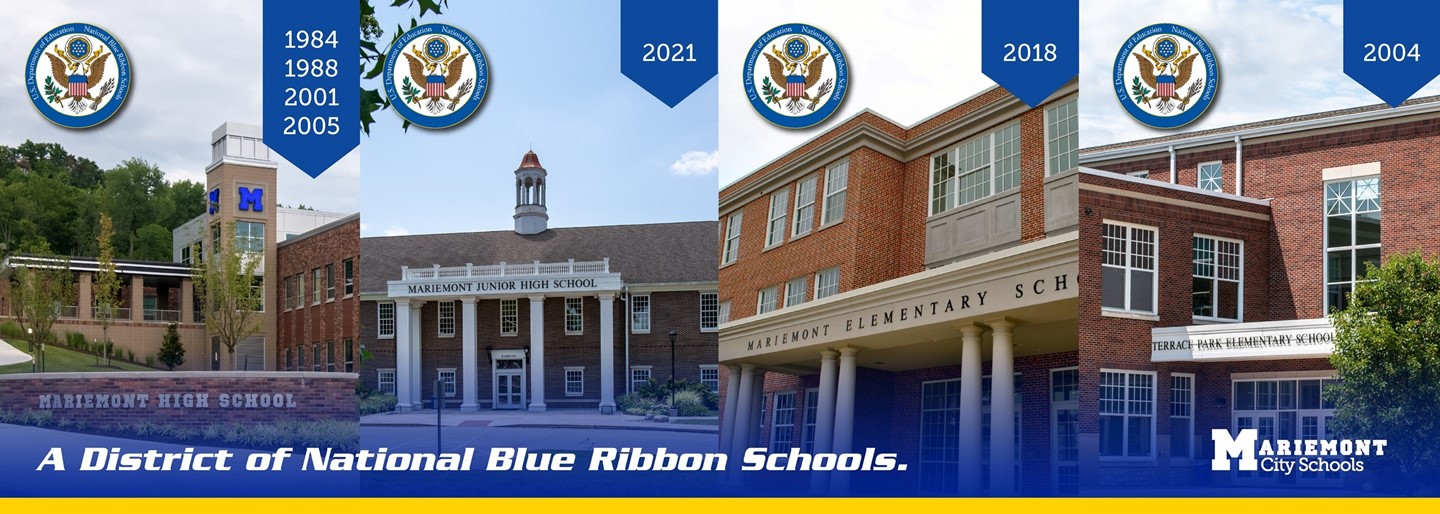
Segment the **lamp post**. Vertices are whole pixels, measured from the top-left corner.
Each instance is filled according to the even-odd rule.
[[[33,335],[33,328],[27,328],[26,331],[27,337],[26,337],[30,351],[32,355],[32,373],[37,371],[38,360],[36,352],[36,347]]]
[[[671,355],[670,378],[669,382],[670,390],[670,409],[669,414],[672,418],[678,416],[678,410],[675,403],[676,384],[675,377],[675,347],[678,336],[678,332],[672,329],[668,335],[671,348]]]

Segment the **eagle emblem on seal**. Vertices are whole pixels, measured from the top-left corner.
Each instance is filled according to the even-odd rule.
[[[1138,105],[1146,105],[1162,114],[1167,114],[1173,111],[1184,111],[1189,104],[1204,88],[1205,79],[1201,78],[1191,80],[1194,63],[1200,54],[1189,47],[1180,52],[1180,42],[1174,37],[1167,36],[1156,40],[1154,50],[1142,45],[1139,52],[1131,52],[1138,65],[1138,75],[1132,79],[1131,96]],[[1179,93],[1183,88],[1186,93]]]
[[[461,102],[473,89],[473,78],[461,83],[453,96],[449,92],[460,80],[469,54],[458,46],[452,50],[449,41],[436,35],[412,46],[404,55],[408,63],[409,73],[403,80],[401,88],[404,101],[418,107],[422,105],[433,115],[445,110],[454,111]]]
[[[811,50],[809,42],[805,38],[796,36],[788,39],[783,43],[783,48],[772,45],[770,52],[764,54],[769,66],[769,75],[762,80],[762,93],[766,102],[783,107],[793,114],[798,113],[805,109],[813,112],[819,103],[829,94],[833,87],[834,78],[821,82],[825,63],[829,55],[819,46]],[[808,92],[819,84],[813,95]],[[775,84],[784,84],[784,89],[780,88]]]
[[[85,36],[76,35],[62,44],[57,43],[50,52],[44,53],[51,65],[51,75],[45,78],[45,96],[47,102],[65,107],[75,114],[79,114],[87,110],[94,111],[98,109],[104,98],[115,90],[115,78],[110,78],[93,93],[90,86],[105,80],[105,64],[112,55]]]

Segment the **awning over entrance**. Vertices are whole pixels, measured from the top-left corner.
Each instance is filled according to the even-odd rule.
[[[1329,357],[1332,352],[1335,330],[1328,318],[1314,319],[1204,325],[1156,328],[1152,329],[1152,362],[1269,360]]]

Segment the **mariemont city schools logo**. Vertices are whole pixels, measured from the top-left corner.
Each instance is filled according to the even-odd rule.
[[[1115,93],[1128,114],[1143,124],[1160,129],[1173,129],[1193,122],[1213,103],[1220,80],[1217,61],[1208,43],[1195,32],[1180,25],[1164,23],[1146,27],[1128,38],[1116,57],[1114,68]]]
[[[482,103],[489,82],[488,65],[482,50],[474,38],[458,28],[444,24],[425,24],[406,31],[393,43],[388,53],[384,73],[385,90],[392,107],[407,121],[422,128],[437,129],[453,126],[469,118]]]
[[[792,23],[769,30],[756,41],[748,53],[744,63],[743,78],[746,94],[754,109],[769,122],[784,128],[798,129],[813,126],[825,120],[837,110],[848,89],[848,63],[839,45],[824,31],[806,24]]]
[[[25,80],[29,97],[39,112],[55,124],[69,128],[88,128],[103,123],[115,114],[128,96],[131,82],[130,58],[117,39],[101,28],[85,23],[72,23],[52,29],[42,36],[28,55]]]

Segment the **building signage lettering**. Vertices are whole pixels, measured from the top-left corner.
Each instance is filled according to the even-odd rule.
[[[239,202],[239,210],[244,211],[259,212],[263,212],[264,208],[263,196],[265,192],[260,188],[251,189],[243,186],[238,190]]]
[[[844,319],[843,326],[834,327],[837,333],[858,333],[893,324],[914,322],[947,314],[986,307],[993,290],[986,290],[961,293],[950,298],[906,305],[897,304],[888,309],[861,313]],[[762,350],[829,336],[833,323],[825,323],[815,326],[801,328],[756,338],[746,341],[746,351]],[[1013,291],[1013,297],[1019,299],[1028,296],[1040,296],[1068,289],[1068,274],[1061,274],[1049,279],[1027,280],[1016,284],[1011,288],[1001,289]]]
[[[228,409],[295,409],[297,405],[293,394],[286,393],[161,393],[154,395],[143,393],[83,393],[79,394],[40,394],[37,401],[39,410],[104,409],[207,409],[213,408]]]
[[[1178,351],[1185,350],[1206,351],[1239,350],[1267,348],[1285,348],[1334,344],[1334,334],[1331,330],[1304,333],[1221,337],[1160,341],[1152,341],[1152,351]]]
[[[411,295],[442,294],[467,294],[491,292],[510,292],[556,290],[582,290],[598,288],[597,280],[592,278],[570,278],[566,279],[517,279],[486,281],[475,281],[423,284],[406,284],[407,293]]]

